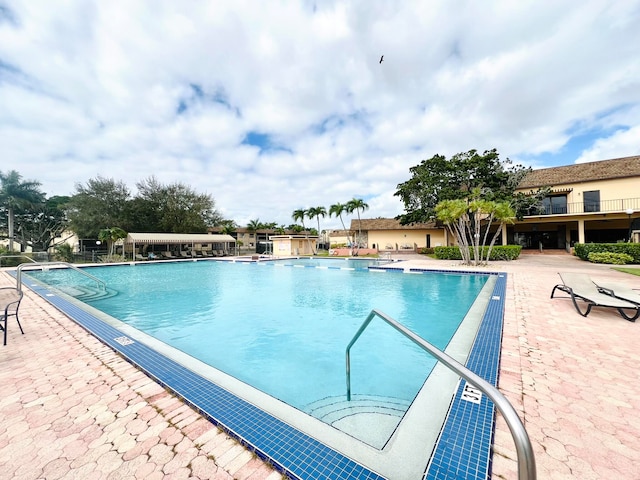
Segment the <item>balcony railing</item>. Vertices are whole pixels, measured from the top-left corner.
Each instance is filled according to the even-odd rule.
[[[557,215],[593,213],[625,213],[630,209],[636,212],[640,212],[640,198],[628,198],[626,199],[620,199],[593,201],[579,202],[569,203],[564,206],[554,206],[547,208],[540,206],[536,208],[532,208],[526,216]]]

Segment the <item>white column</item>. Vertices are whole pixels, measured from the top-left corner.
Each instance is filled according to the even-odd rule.
[[[578,220],[578,242],[581,243],[585,243],[585,223],[583,219],[579,219],[581,220]]]

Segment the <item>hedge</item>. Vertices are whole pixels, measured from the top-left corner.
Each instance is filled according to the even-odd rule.
[[[518,258],[521,252],[522,248],[520,245],[505,245],[507,246],[497,245],[492,248],[490,260],[513,260]],[[463,260],[458,246],[439,246],[434,248],[434,251],[436,258],[446,260]],[[486,247],[481,247],[483,256],[485,258],[489,247],[485,246]],[[473,248],[470,246],[470,255],[473,260]]]
[[[588,261],[595,263],[623,265],[633,262],[633,258],[629,255],[622,253],[617,253],[605,252],[599,253],[595,252],[591,252],[588,256]]]
[[[606,253],[625,254],[632,257],[632,261],[628,263],[640,264],[640,243],[585,243],[587,244],[576,243],[574,246],[574,254],[583,260],[589,261],[589,254],[594,253]]]

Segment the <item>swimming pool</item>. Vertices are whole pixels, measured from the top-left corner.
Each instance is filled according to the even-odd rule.
[[[458,330],[458,322],[440,339],[432,330],[442,330],[442,322],[428,323],[425,318],[442,318],[436,312],[444,308],[454,316],[464,317],[488,277],[453,273],[437,276],[384,274],[361,271],[316,271],[294,268],[275,268],[283,263],[237,264],[217,262],[187,262],[185,263],[144,265],[133,269],[127,266],[94,268],[91,272],[119,290],[117,297],[88,299],[88,303],[165,343],[172,343],[180,350],[209,362],[206,355],[212,351],[220,357],[242,357],[238,367],[223,366],[222,371],[243,382],[257,382],[260,389],[298,409],[319,417],[336,415],[331,410],[337,404],[338,410],[348,408],[334,400],[344,395],[344,348],[372,307],[379,309],[416,329],[420,335],[440,348],[446,347],[453,332]],[[405,412],[434,364],[425,354],[385,331],[385,325],[373,325],[355,356],[362,374],[354,376],[354,392],[362,391],[364,403],[369,402],[365,417],[371,422],[371,403],[379,397],[388,403],[377,403],[377,409],[391,408]],[[378,449],[385,449],[403,414],[387,425],[388,432],[372,440],[367,438],[368,432],[350,418],[341,424],[329,423]],[[191,350],[196,319],[210,328],[200,337],[206,340]],[[294,380],[281,364],[272,364],[273,358],[304,367]],[[56,282],[55,277],[69,275],[66,271],[51,271],[32,275],[43,281]],[[167,296],[166,277],[172,280],[171,311],[161,306],[161,298]],[[247,379],[245,374],[252,370],[260,372],[257,380]],[[469,301],[461,301],[458,292],[471,291]],[[338,338],[337,349],[327,345],[327,338]],[[405,373],[407,364],[421,365],[418,370]],[[278,391],[269,391],[282,378],[287,378]],[[235,323],[245,326],[245,330],[230,330]],[[115,322],[121,330],[130,334],[134,331]],[[369,373],[372,364],[381,367],[378,372]],[[151,341],[151,345],[161,351],[167,348]],[[175,324],[178,316],[188,320],[180,325]],[[317,385],[327,383],[328,389],[316,390]],[[315,435],[318,425],[312,422],[310,427]],[[197,285],[188,284],[187,279],[197,279]],[[222,319],[222,324],[211,321],[214,316]],[[356,458],[360,449],[348,454]],[[200,305],[196,310],[188,310],[191,305]],[[182,363],[192,364],[190,360],[181,359]],[[455,290],[456,302],[450,301]],[[136,333],[138,339],[150,340]],[[347,416],[358,417],[358,411]],[[382,470],[373,461],[376,471]],[[251,304],[252,297],[260,302]],[[422,452],[424,460],[429,452]]]

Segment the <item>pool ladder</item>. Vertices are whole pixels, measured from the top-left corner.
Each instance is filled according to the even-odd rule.
[[[373,309],[346,348],[346,367],[347,401],[351,401],[350,349],[375,317],[378,317],[433,356],[447,367],[483,392],[494,404],[505,420],[513,437],[517,452],[518,474],[518,480],[536,480],[536,468],[534,455],[531,443],[527,433],[517,413],[511,404],[498,389],[454,359],[417,335],[384,313]]]

